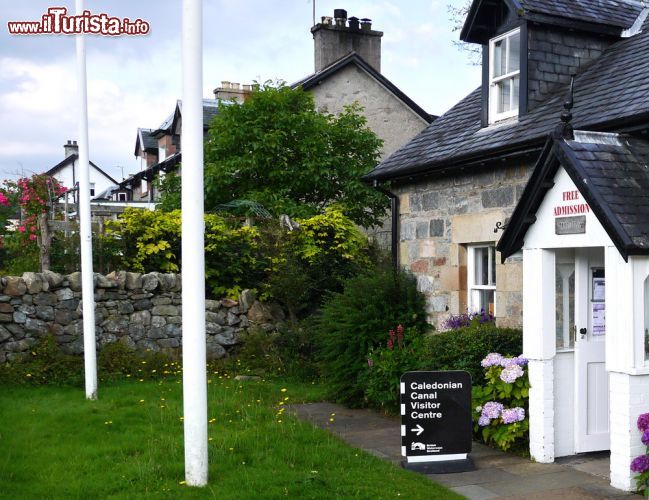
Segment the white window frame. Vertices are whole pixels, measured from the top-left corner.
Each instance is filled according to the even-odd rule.
[[[96,188],[96,183],[92,182],[90,183],[89,184],[90,196],[95,196]]]
[[[494,53],[495,44],[500,41],[518,34],[520,40],[520,29],[519,27],[490,40],[489,45],[489,124],[494,123],[501,120],[515,116],[518,116],[520,104],[517,102],[513,102],[513,90],[510,94],[510,98],[511,110],[500,113],[497,112],[497,84],[504,81],[519,77],[519,100],[520,102],[520,60],[519,63],[519,69],[494,78],[494,64],[495,60]],[[509,50],[510,44],[507,43],[505,57],[509,61]]]
[[[496,316],[496,290],[497,286],[496,279],[496,256],[495,243],[491,242],[467,245],[467,304],[469,312],[480,312],[482,308],[489,314],[488,305],[473,304],[473,290],[493,290],[494,294],[494,306],[493,315]],[[476,249],[493,248],[493,252],[489,252],[488,265],[489,266],[488,273],[488,277],[494,276],[494,284],[480,285],[475,283],[475,275],[476,267],[475,263],[476,255]]]
[[[148,194],[149,190],[149,184],[147,180],[143,178],[142,177],[140,186],[141,194],[142,197]]]
[[[127,193],[120,192],[119,194],[118,192],[118,200],[116,201],[128,201],[127,198]]]

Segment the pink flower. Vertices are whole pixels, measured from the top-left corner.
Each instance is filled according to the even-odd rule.
[[[30,231],[32,232],[36,232],[36,228],[37,229],[35,226],[31,226]]]
[[[387,344],[388,349],[392,350],[394,346],[394,343],[392,339],[388,339]]]
[[[19,232],[24,233],[26,231],[26,227],[24,226],[19,226],[18,228]]]
[[[30,234],[29,237],[29,239],[33,241],[37,239],[37,236],[34,234]]]
[[[367,360],[368,366],[371,368],[372,367],[374,363],[372,359],[370,358],[368,358]]]

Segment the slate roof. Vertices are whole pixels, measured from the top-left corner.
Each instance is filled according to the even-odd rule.
[[[369,64],[359,55],[353,51],[319,71],[308,76],[292,84],[290,88],[295,88],[300,86],[305,90],[309,90],[340,70],[351,65],[355,65],[374,79],[408,107],[428,123],[431,123],[437,117],[426,112],[389,80]]]
[[[496,27],[494,23],[500,14],[500,7],[503,3],[512,14],[512,20],[519,19],[539,23],[613,36],[620,36],[624,30],[632,27],[646,7],[638,0],[473,0],[460,34],[460,39],[467,42],[485,44],[489,38],[493,37]]]
[[[481,88],[477,89],[436,120],[411,141],[386,159],[364,178],[369,181],[376,180],[381,181],[408,177],[423,173],[427,174],[487,161],[504,153],[533,149],[540,150],[545,141],[548,132],[554,128],[561,114],[562,104],[567,98],[568,86],[563,86],[545,102],[526,114],[482,128],[481,121]],[[573,121],[575,128],[591,130],[614,130],[620,126],[649,119],[649,20],[645,21],[642,33],[614,43],[596,60],[577,75],[575,82]]]
[[[503,260],[522,248],[526,231],[534,222],[534,216],[544,198],[559,167],[563,166],[624,258],[634,254],[649,254],[649,142],[622,134],[575,131],[574,140],[555,137],[549,139],[506,229],[498,244]]]
[[[525,11],[538,13],[599,24],[614,26],[625,29],[630,28],[642,10],[642,6],[640,2],[633,0],[515,0]]]
[[[153,135],[153,129],[138,128],[136,141],[135,150],[134,154],[137,156],[139,149],[146,151],[157,151],[158,147],[158,143],[157,139]]]

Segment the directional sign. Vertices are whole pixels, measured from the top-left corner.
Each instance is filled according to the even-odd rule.
[[[401,378],[401,419],[402,455],[406,457],[408,462],[430,462],[466,459],[471,450],[472,436],[471,395],[471,378],[469,373],[464,371],[406,372]]]

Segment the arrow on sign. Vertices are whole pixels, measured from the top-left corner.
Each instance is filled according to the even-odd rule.
[[[417,424],[417,427],[413,429],[410,430],[416,433],[418,437],[424,430],[424,428],[420,426],[422,425]]]

